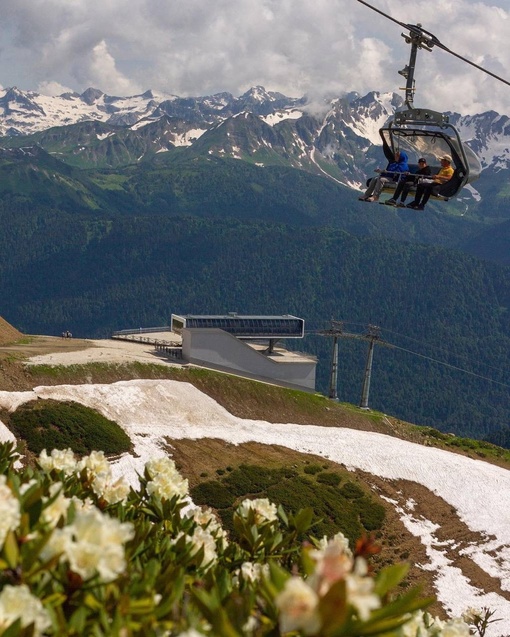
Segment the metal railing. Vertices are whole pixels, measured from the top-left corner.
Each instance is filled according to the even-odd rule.
[[[164,326],[162,327],[155,327],[143,328],[141,327],[137,329],[129,329],[112,332],[112,336],[118,336],[134,334],[152,333],[159,332],[171,332],[170,326]]]

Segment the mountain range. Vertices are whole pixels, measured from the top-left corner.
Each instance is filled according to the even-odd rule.
[[[65,162],[82,167],[113,167],[150,159],[157,153],[171,152],[181,148],[193,149],[196,153],[251,161],[261,166],[286,165],[327,177],[347,186],[358,187],[364,183],[368,165],[377,159],[377,147],[381,142],[378,131],[403,105],[402,97],[394,93],[349,94],[343,97],[311,103],[305,98],[291,98],[258,86],[237,97],[224,93],[201,97],[181,97],[148,92],[130,97],[109,96],[91,87],[81,94],[69,93],[51,97],[11,88],[0,91],[0,132],[3,146],[20,145],[13,138],[23,138],[23,143],[32,140]],[[510,129],[508,116],[491,111],[475,115],[448,114],[450,121],[480,159],[484,170],[492,175],[509,169],[510,152],[508,140]],[[464,201],[477,201],[480,195],[477,189],[470,189],[461,194]],[[71,133],[71,126],[77,126],[75,133]]]

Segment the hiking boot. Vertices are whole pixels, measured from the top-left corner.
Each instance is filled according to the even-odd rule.
[[[407,208],[416,209],[418,204],[414,201],[406,205]]]

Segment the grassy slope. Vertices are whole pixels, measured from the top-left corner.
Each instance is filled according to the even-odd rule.
[[[312,424],[333,427],[345,427],[383,433],[418,443],[440,447],[479,459],[485,456],[487,460],[510,469],[510,452],[488,445],[482,448],[479,443],[447,436],[438,436],[428,428],[418,427],[375,412],[365,412],[351,405],[334,403],[321,396],[281,388],[206,370],[141,364],[117,365],[91,364],[82,366],[56,367],[41,366],[26,368],[21,362],[28,356],[66,348],[79,349],[84,345],[76,340],[30,337],[0,348],[0,390],[19,391],[42,385],[113,382],[123,379],[148,378],[168,378],[191,383],[239,417],[266,420],[270,422]],[[377,497],[384,496],[403,505],[410,499],[419,503],[421,513],[440,527],[446,537],[461,537],[472,542],[482,541],[459,520],[448,504],[420,485],[405,481],[387,481],[359,471],[351,472],[325,459],[303,454],[281,447],[252,443],[236,446],[220,440],[203,439],[199,440],[168,440],[168,447],[182,474],[188,478],[192,487],[203,481],[214,479],[220,472],[246,464],[274,467],[290,466],[302,474],[307,464],[319,462],[345,474],[345,478],[354,481]],[[417,564],[429,562],[424,548],[418,540],[410,535],[395,512],[394,506],[380,499],[386,510],[386,521],[377,535],[383,550],[375,561],[381,564],[404,560]],[[451,554],[452,562],[458,565],[475,586],[499,592],[499,584],[470,562]],[[424,594],[434,594],[433,574],[412,566],[405,585],[423,585]],[[445,615],[437,603],[432,610],[437,614]]]

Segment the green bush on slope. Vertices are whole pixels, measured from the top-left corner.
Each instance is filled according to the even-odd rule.
[[[315,522],[313,528],[314,534],[318,537],[325,535],[331,536],[340,530],[352,543],[365,532],[380,530],[384,520],[384,508],[358,486],[349,481],[342,484],[342,476],[335,472],[322,472],[312,477],[305,466],[303,475],[291,467],[270,468],[254,465],[242,464],[229,473],[220,476],[219,480],[202,482],[191,490],[192,499],[196,504],[207,505],[217,509],[226,529],[233,533],[232,520],[233,510],[240,499],[247,497],[266,497],[293,513],[297,513],[301,509],[309,507],[313,510]]]
[[[38,400],[22,404],[9,418],[7,424],[16,437],[25,441],[29,452],[38,453],[44,449],[62,449],[71,448],[75,453],[80,454],[90,453],[93,449],[101,449],[107,454],[119,454],[130,450],[132,446],[130,439],[120,426],[88,407],[72,402],[59,402],[51,400]]]

